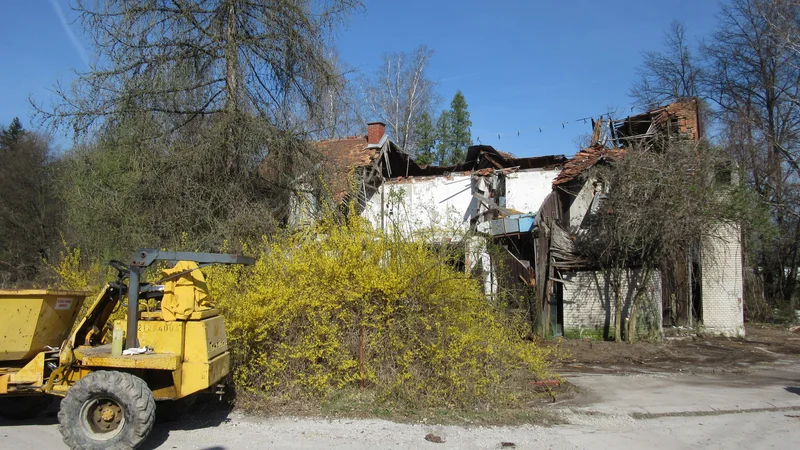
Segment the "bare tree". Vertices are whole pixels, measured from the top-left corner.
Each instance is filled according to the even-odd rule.
[[[681,97],[699,96],[699,80],[702,74],[702,67],[695,58],[687,38],[685,27],[681,22],[674,21],[664,36],[664,50],[660,52],[648,51],[642,53],[643,61],[638,70],[639,81],[630,88],[629,96],[633,98],[639,107],[652,108]]]
[[[586,230],[577,236],[577,251],[599,269],[608,285],[612,302],[615,306],[615,338],[619,341],[623,331],[623,308],[630,312],[630,329],[624,330],[630,338],[634,337],[637,318],[651,319],[656,324],[662,310],[647,313],[643,298],[656,271],[665,269],[665,262],[683,259],[707,237],[715,237],[722,224],[738,227],[755,218],[752,204],[745,191],[730,178],[731,162],[724,150],[701,144],[675,140],[662,144],[663,152],[632,147],[618,162],[595,166],[587,175],[606,191]]]
[[[753,249],[758,255],[756,264],[763,269],[769,297],[793,303],[800,252],[797,245],[800,240],[800,205],[793,194],[800,185],[800,105],[796,101],[800,95],[799,54],[785,41],[777,40],[774,25],[782,22],[787,12],[796,11],[794,0],[735,0],[723,6],[718,29],[703,50],[708,66],[703,82],[723,127],[723,142],[733,153],[744,170],[750,186],[771,209],[772,221],[777,229],[779,238],[774,240],[758,238]]]
[[[318,88],[321,93],[319,102],[310,121],[311,135],[317,139],[330,139],[343,136],[353,135],[363,132],[365,120],[362,116],[357,90],[350,79],[355,71],[345,66],[334,52],[329,57],[336,74],[334,82],[325,82]]]
[[[405,153],[414,154],[418,148],[419,134],[417,128],[420,118],[425,111],[432,116],[435,108],[440,100],[434,89],[436,85],[425,75],[433,51],[424,46],[420,46],[411,54],[403,52],[385,55],[381,67],[376,71],[373,79],[365,83],[364,93],[368,111],[374,118],[385,122],[390,128],[395,142]]]
[[[71,89],[56,88],[56,102],[52,109],[39,108],[39,117],[51,127],[67,126],[88,140],[65,155],[62,194],[67,199],[68,237],[96,253],[110,258],[136,245],[168,246],[183,245],[210,250],[270,233],[286,219],[293,196],[324,192],[313,183],[321,184],[319,156],[307,141],[322,115],[325,95],[340,88],[342,80],[329,51],[331,30],[361,3],[355,0],[77,0],[75,8],[98,57],[88,72],[81,73]]]
[[[78,133],[88,132],[99,121],[116,120],[129,114],[146,111],[168,121],[173,131],[196,119],[214,115],[224,111],[253,113],[285,127],[295,121],[297,111],[317,108],[321,93],[319,87],[339,81],[326,54],[328,31],[361,3],[356,0],[271,0],[267,1],[223,0],[77,0],[75,8],[80,21],[91,38],[97,57],[89,72],[81,73],[71,90],[56,86],[57,103],[52,110],[38,109],[40,118],[54,126],[68,125]]]
[[[772,5],[775,9],[772,14],[768,14],[760,13],[767,26],[770,33],[770,37],[776,45],[780,46],[796,54],[800,54],[800,1],[796,0],[781,0]],[[763,11],[769,5],[765,4],[761,4],[759,10]]]

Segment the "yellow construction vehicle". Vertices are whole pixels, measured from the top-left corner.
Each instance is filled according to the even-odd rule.
[[[87,293],[49,290],[0,290],[0,414],[8,418],[24,418],[39,414],[55,397],[63,397],[58,415],[60,431],[67,445],[75,449],[136,448],[147,438],[154,424],[157,402],[166,405],[182,402],[199,392],[214,389],[229,370],[229,355],[224,319],[210,301],[204,277],[199,268],[209,264],[254,264],[253,258],[236,255],[160,251],[142,248],[130,258],[129,265],[115,260],[109,263],[118,271],[117,280],[106,285],[76,325],[76,320]],[[163,271],[163,278],[153,283],[142,282],[145,270],[158,261],[178,262],[172,267]],[[124,304],[126,298],[127,302],[126,319],[109,323],[113,312]]]

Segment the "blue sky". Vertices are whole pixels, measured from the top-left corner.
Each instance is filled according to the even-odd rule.
[[[713,30],[719,8],[717,0],[676,0],[665,2],[622,0],[599,2],[595,0],[548,1],[400,0],[365,0],[366,11],[358,12],[334,35],[342,61],[370,74],[385,52],[410,51],[423,43],[435,51],[428,76],[437,81],[444,109],[459,88],[468,101],[474,139],[520,156],[575,153],[575,137],[590,131],[590,126],[573,120],[601,114],[612,108],[630,112],[631,101],[627,95],[643,50],[660,49],[664,31],[674,19],[683,20],[692,39],[707,35]],[[69,83],[74,70],[85,70],[87,56],[80,51],[81,31],[66,0],[1,1],[0,7],[0,123],[8,124],[15,115],[31,128],[28,96],[46,104],[50,98],[49,90],[57,80]],[[54,6],[62,7],[66,24],[78,41],[73,40]],[[70,142],[58,136],[56,142],[66,148]]]

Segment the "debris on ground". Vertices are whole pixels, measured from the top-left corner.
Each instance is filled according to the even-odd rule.
[[[445,439],[443,437],[436,435],[432,433],[428,433],[425,437],[424,439],[430,442],[437,443],[445,443]]]

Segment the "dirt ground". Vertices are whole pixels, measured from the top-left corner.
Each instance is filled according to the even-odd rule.
[[[569,355],[556,370],[560,373],[625,373],[648,372],[709,373],[745,373],[768,366],[800,363],[800,333],[794,333],[783,327],[764,325],[747,325],[744,338],[684,336],[668,337],[659,342],[620,343],[583,339],[562,340],[558,345]],[[557,345],[554,341],[547,345]]]

